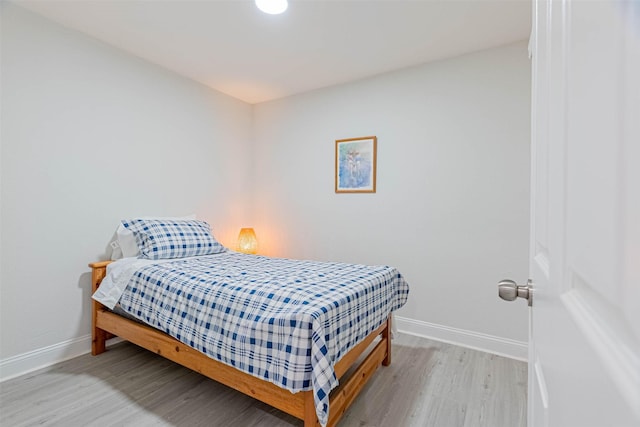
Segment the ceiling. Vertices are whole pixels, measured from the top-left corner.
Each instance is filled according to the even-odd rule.
[[[374,0],[290,0],[288,9],[283,15],[267,15],[257,9],[252,0],[166,1],[103,0],[99,1],[16,0],[15,3],[55,21],[234,97],[253,104],[333,85],[344,83],[407,67],[526,39],[530,32],[531,5],[529,0]]]

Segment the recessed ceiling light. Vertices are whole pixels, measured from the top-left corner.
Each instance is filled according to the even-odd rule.
[[[288,5],[288,0],[255,0],[256,6],[262,11],[269,14],[281,14],[287,9]]]

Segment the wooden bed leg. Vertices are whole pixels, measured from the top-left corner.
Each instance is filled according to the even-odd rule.
[[[100,354],[106,351],[107,332],[97,327],[96,328],[96,323],[97,311],[99,310],[100,304],[95,301],[92,301],[92,343],[91,354],[95,356]]]
[[[391,315],[388,316],[386,328],[383,330],[382,337],[387,340],[386,347],[386,355],[382,362],[382,366],[389,366],[391,363]]]
[[[315,427],[319,425],[316,413],[313,391],[314,390],[304,391],[304,427]]]
[[[101,309],[102,305],[96,301],[92,300],[91,302],[92,320],[92,345],[91,352],[94,356],[102,353],[106,351],[106,341],[108,337],[108,333],[105,331],[96,327],[97,311]],[[107,261],[105,262],[92,263],[88,266],[92,268],[92,293],[96,291],[100,283],[106,274],[106,267],[111,261]]]
[[[94,356],[98,355],[106,351],[106,334],[103,330],[94,327],[92,335],[92,345],[91,354]]]

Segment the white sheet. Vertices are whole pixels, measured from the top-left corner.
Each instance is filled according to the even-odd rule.
[[[131,257],[117,260],[107,266],[107,273],[96,292],[91,297],[110,309],[114,308],[136,270],[146,265],[173,260],[148,260]]]

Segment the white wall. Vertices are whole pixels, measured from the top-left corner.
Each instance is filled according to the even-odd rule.
[[[528,269],[530,94],[530,69],[525,42],[511,45],[379,76],[374,78],[257,105],[254,112],[255,156],[253,213],[262,249],[271,255],[395,265],[412,285],[408,304],[399,312],[401,329],[526,358],[527,305],[503,302],[497,298],[497,282],[504,277],[526,281]],[[369,135],[378,136],[378,177],[376,194],[334,194],[334,140]]]
[[[232,242],[247,218],[246,198],[250,185],[246,159],[250,158],[252,107],[55,24],[7,2],[2,2],[2,34],[1,225],[2,244],[0,328],[0,377],[89,350],[90,284],[88,262],[104,259],[107,243],[120,219],[136,215],[179,215],[193,212],[214,225],[214,232],[226,245]]]

